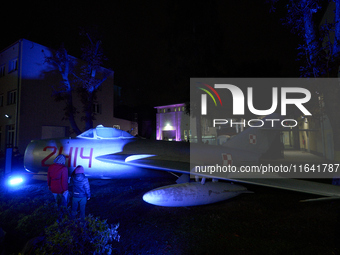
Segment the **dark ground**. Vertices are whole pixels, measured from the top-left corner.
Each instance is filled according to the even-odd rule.
[[[314,197],[309,195],[281,190],[248,185],[248,189],[254,191],[254,194],[244,194],[227,201],[204,206],[175,208],[153,206],[144,202],[141,198],[145,192],[157,187],[174,183],[175,180],[157,179],[131,180],[90,180],[92,199],[87,203],[86,213],[106,219],[108,223],[120,223],[119,232],[121,239],[119,243],[114,241],[115,253],[120,254],[339,254],[339,239],[337,218],[340,205],[338,201],[327,201],[302,203],[298,200]],[[34,181],[30,184],[18,190],[12,190],[11,196],[31,196],[36,198],[40,196],[46,196],[53,199],[47,188],[46,181]],[[5,245],[12,245],[6,249],[10,251],[18,250],[20,242],[13,247],[13,243],[21,238],[9,234],[5,239]]]

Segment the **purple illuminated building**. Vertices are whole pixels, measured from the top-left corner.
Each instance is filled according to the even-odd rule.
[[[185,111],[185,104],[184,103],[180,104],[176,104],[154,107],[157,109],[156,120],[156,140],[182,141],[188,141],[190,134],[190,119],[189,115]]]

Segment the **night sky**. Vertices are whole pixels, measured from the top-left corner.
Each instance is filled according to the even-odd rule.
[[[22,4],[2,9],[3,15],[1,49],[22,38],[56,49],[63,43],[71,55],[79,57],[82,40],[79,35],[80,27],[95,26],[102,37],[102,42],[108,59],[104,66],[115,71],[115,84],[123,88],[123,103],[129,105],[142,105],[155,106],[189,101],[189,77],[295,77],[299,75],[296,59],[298,40],[297,36],[291,34],[288,29],[281,24],[284,8],[278,8],[278,12],[270,14],[270,6],[265,0],[209,1],[166,1],[115,1],[103,3],[99,1],[83,2],[70,1],[66,4],[52,1],[45,1],[41,3],[30,3],[26,1]]]

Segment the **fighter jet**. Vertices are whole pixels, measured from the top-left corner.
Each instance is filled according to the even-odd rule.
[[[340,198],[340,187],[324,184],[284,178],[247,178],[223,173],[211,175],[206,169],[210,166],[210,172],[212,166],[235,167],[258,164],[261,157],[270,147],[277,136],[277,132],[268,132],[260,128],[249,128],[235,136],[223,145],[210,145],[182,142],[160,141],[137,138],[124,131],[99,125],[95,128],[88,130],[74,138],[68,138],[33,140],[26,148],[24,159],[24,166],[27,171],[35,173],[45,173],[57,155],[62,154],[66,155],[66,163],[70,174],[77,165],[82,165],[88,178],[112,179],[133,178],[174,175],[178,176],[177,184],[157,188],[144,194],[143,200],[154,205],[174,207],[202,205],[222,201],[236,196],[243,193],[249,193],[248,189],[238,183],[248,183],[297,191],[320,195],[330,198]],[[275,128],[272,124],[270,128]],[[209,177],[213,181],[208,181]]]

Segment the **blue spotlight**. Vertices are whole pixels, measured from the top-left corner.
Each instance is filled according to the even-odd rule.
[[[8,184],[11,186],[16,186],[23,183],[24,179],[22,177],[18,176],[11,176],[13,177],[9,177]]]

